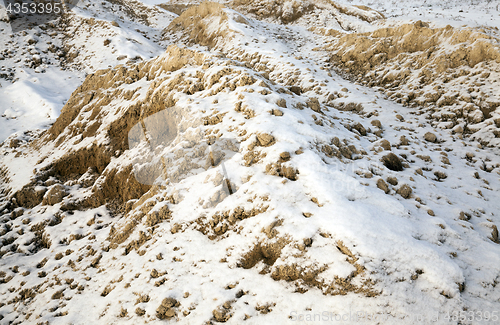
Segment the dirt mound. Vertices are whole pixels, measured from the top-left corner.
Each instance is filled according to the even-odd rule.
[[[225,23],[228,18],[223,5],[215,2],[205,1],[199,5],[191,7],[183,12],[180,16],[173,20],[171,24],[167,27],[163,33],[164,36],[173,32],[179,32],[188,37],[190,41],[199,44],[212,47],[215,46],[217,37],[225,37],[230,33]]]
[[[161,3],[163,4],[158,4],[157,6],[166,10],[174,13],[178,15],[180,15],[186,10],[192,6],[191,4],[186,4],[178,3],[180,4],[170,3]]]
[[[270,280],[292,282],[300,293],[312,287],[320,288],[324,294],[344,294],[352,292],[370,296],[376,293],[367,281],[369,275],[361,277],[354,270],[361,266],[345,260],[344,256],[336,254],[332,263],[345,265],[340,273],[331,268],[328,275],[323,273],[329,266],[318,266],[307,253],[313,239],[292,238],[275,245],[273,239],[283,235],[280,222],[272,222],[259,231],[273,212],[268,203],[270,194],[253,194],[253,190],[238,191],[259,168],[262,176],[277,180],[278,184],[300,180],[300,175],[294,159],[301,150],[281,151],[274,157],[265,157],[285,142],[278,131],[275,135],[270,129],[250,128],[259,117],[282,119],[293,111],[304,111],[308,101],[311,113],[322,114],[320,101],[288,97],[284,99],[269,80],[242,64],[204,52],[170,46],[164,55],[150,61],[98,71],[88,77],[69,99],[56,123],[37,140],[19,145],[15,150],[32,150],[35,158],[33,179],[22,189],[9,195],[10,205],[5,209],[17,217],[24,212],[23,224],[32,224],[33,215],[40,215],[30,230],[35,238],[28,248],[17,243],[19,236],[9,236],[4,243],[12,250],[32,255],[50,247],[50,260],[68,259],[62,267],[77,271],[89,268],[107,268],[111,254],[144,256],[158,240],[157,228],[173,237],[191,232],[218,245],[231,237],[235,243],[248,236],[260,245],[247,244],[245,250],[226,257],[238,268],[259,268],[262,261],[268,268],[263,272]],[[184,304],[165,302],[156,309],[156,317],[163,319],[185,317]],[[222,6],[207,3],[187,10],[183,18],[224,14]],[[258,158],[243,166],[233,162],[230,181],[222,163],[241,152],[241,158],[253,152]],[[96,292],[102,297],[113,297],[119,284],[119,279],[97,287]],[[89,247],[85,256],[69,260],[60,250],[64,247],[66,256],[71,255],[69,244]],[[153,172],[145,178],[141,173],[153,160],[157,148],[164,154],[158,165],[151,164]],[[155,287],[161,287],[168,279],[167,271],[151,272]],[[141,317],[147,309],[142,305],[131,309],[120,306],[119,317],[125,317],[133,309]],[[74,215],[79,221],[78,227],[62,235],[60,230]],[[302,260],[300,267],[289,260],[298,249]],[[205,180],[192,181],[199,172],[207,172]],[[155,143],[155,134],[169,139],[166,143]],[[238,200],[231,209],[220,208],[232,200]],[[327,241],[330,248],[335,248],[337,239],[333,237]],[[83,221],[78,214],[95,211]],[[173,257],[174,262],[182,263],[183,254]],[[167,177],[158,182],[159,177],[165,169]],[[211,172],[209,166],[218,166],[217,172]],[[148,152],[144,147],[144,142],[152,146]],[[53,299],[63,299],[64,295],[56,294]],[[7,181],[11,172],[6,170],[4,177]],[[299,212],[298,218],[312,214]],[[179,206],[190,211],[179,213]],[[259,236],[266,236],[270,241],[263,241]],[[208,145],[213,148],[206,156]],[[164,162],[168,168],[160,169]],[[155,259],[163,259],[159,253]],[[252,235],[243,235],[248,230]]]
[[[389,63],[396,58],[401,61],[405,61],[411,56],[413,69],[419,69],[425,67],[433,68],[439,74],[451,69],[466,65],[472,68],[478,63],[488,61],[500,62],[500,52],[497,40],[483,31],[469,28],[463,29],[455,29],[450,26],[443,28],[432,28],[426,23],[419,21],[412,24],[406,24],[396,27],[379,29],[370,33],[346,34],[329,47],[332,51],[332,61],[347,63],[355,69],[361,69],[372,68],[379,65]],[[436,80],[438,75],[433,76]]]
[[[206,46],[215,47],[218,41],[228,41],[236,32],[230,28],[228,22],[232,20],[240,24],[250,25],[249,21],[240,12],[252,18],[283,24],[299,23],[309,25],[319,15],[327,15],[323,20],[326,26],[334,26],[340,30],[355,30],[362,29],[375,20],[384,19],[383,15],[367,7],[358,7],[342,5],[332,1],[310,2],[306,0],[281,1],[259,1],[237,0],[227,4],[229,8],[239,11],[238,12],[227,10],[225,6],[219,3],[207,1],[195,6],[191,6],[183,11],[162,33],[164,39],[176,34],[184,40]],[[315,28],[314,23],[310,28]]]
[[[415,23],[380,29],[370,33],[362,33],[346,34],[333,40],[326,48],[331,54],[331,63],[345,75],[370,86],[382,87],[390,98],[412,107],[423,106],[428,109],[436,121],[442,123],[442,127],[452,128],[458,125],[466,129],[465,134],[480,131],[476,136],[485,144],[493,146],[499,143],[498,132],[492,120],[500,114],[497,110],[500,105],[500,94],[495,84],[500,74],[500,49],[499,40],[492,36],[485,30],[468,28],[456,29],[449,26],[442,28],[432,28],[426,23],[419,21]]]
[[[117,200],[121,203],[138,198],[148,190],[149,186],[136,181],[130,163],[110,165],[111,161],[121,156],[128,148],[128,131],[142,119],[166,109],[173,122],[178,120],[183,113],[174,107],[175,101],[170,94],[171,89],[186,86],[186,82],[173,82],[161,89],[143,89],[146,93],[140,96],[137,87],[133,90],[125,90],[126,86],[134,83],[141,79],[152,80],[163,73],[176,71],[187,64],[201,64],[204,55],[172,45],[161,58],[142,63],[132,67],[120,66],[113,69],[101,70],[87,77],[83,84],[75,91],[62,110],[61,115],[49,130],[39,139],[30,144],[31,149],[38,150],[48,147],[55,148],[52,152],[40,155],[37,166],[37,173],[33,176],[36,180],[44,182],[54,175],[63,182],[71,181],[78,182],[90,169],[99,175],[90,185],[93,193],[83,201],[79,201],[76,205],[96,207],[110,201]],[[41,202],[42,195],[33,195],[34,182],[25,186],[25,189],[13,194],[19,205],[32,207]],[[130,105],[113,105],[118,99],[129,101]]]
[[[493,301],[498,263],[494,263],[498,240],[495,192],[499,165],[488,149],[473,148],[430,125],[421,113],[390,102],[328,71],[325,61],[327,52],[309,53],[326,39],[297,26],[291,28],[245,18],[217,3],[206,2],[186,10],[164,32],[177,34],[183,44],[197,44],[191,48],[171,45],[163,55],[145,62],[131,63],[95,72],[74,92],[56,123],[41,135],[8,139],[0,149],[0,212],[0,256],[5,266],[0,275],[5,303],[0,308],[4,322],[53,322],[55,317],[73,316],[89,298],[96,299],[95,312],[79,316],[87,323],[145,322],[159,320],[196,324],[223,322],[260,322],[261,317],[291,319],[290,310],[318,312],[306,306],[313,297],[321,308],[337,311],[343,305],[353,309],[404,315],[434,306],[434,312],[470,308]],[[386,60],[394,70],[400,59],[421,55],[419,45],[434,44],[436,51],[448,51],[439,41],[407,40],[393,31],[365,36],[375,45],[387,39],[404,44],[404,51]],[[369,8],[333,7],[332,14],[346,30],[371,24]],[[261,20],[285,20],[298,26],[321,10],[319,2],[308,12],[306,2],[292,2],[290,17],[282,13]],[[291,53],[291,43],[301,40],[305,49]],[[483,73],[482,61],[470,68],[468,58],[463,67]],[[389,91],[416,91],[402,87],[411,81],[403,81]],[[33,178],[19,176],[18,165],[33,173]],[[329,51],[356,49],[357,42]],[[400,33],[419,37],[410,27]],[[281,3],[276,1],[272,10],[279,11]],[[22,182],[24,188],[6,188]]]
[[[317,8],[312,2],[306,1],[260,1],[234,0],[231,5],[233,8],[246,11],[246,13],[250,14],[260,19],[272,18],[277,19],[281,22],[287,24],[297,20],[305,14]]]
[[[230,7],[254,18],[267,20],[282,24],[290,24],[296,22],[303,17],[307,19],[316,17],[319,15],[324,15],[328,18],[323,18],[323,20],[330,20],[335,24],[346,30],[356,29],[356,20],[370,23],[376,20],[385,18],[382,14],[366,6],[350,6],[327,0],[321,1],[295,0],[288,1],[286,0],[235,0],[229,4]]]

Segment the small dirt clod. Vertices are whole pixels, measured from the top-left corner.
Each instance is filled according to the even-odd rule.
[[[404,184],[397,190],[397,194],[401,195],[403,198],[408,199],[411,195],[412,194],[412,190],[410,186],[406,184]]]
[[[389,169],[395,171],[401,171],[403,170],[403,166],[398,156],[397,156],[392,152],[382,157],[382,161],[384,165],[385,166]]]

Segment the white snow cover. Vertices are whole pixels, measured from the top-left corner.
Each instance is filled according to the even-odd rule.
[[[106,126],[121,116],[123,108],[141,100],[152,87],[161,88],[182,74],[187,78],[202,70],[206,77],[231,67],[256,79],[254,84],[216,91],[225,82],[238,79],[236,72],[194,94],[173,93],[184,118],[179,124],[179,138],[161,153],[167,156],[180,148],[188,152],[192,145],[180,137],[217,128],[224,138],[238,142],[240,147],[223,162],[236,191],[214,206],[207,203],[222,188],[214,181],[222,171],[221,166],[198,170],[149,197],[154,212],[168,205],[172,216],[152,230],[140,221],[129,239],[116,249],[109,249],[108,237],[111,226],[119,229],[129,221],[104,206],[85,210],[61,211],[61,203],[5,212],[1,218],[2,246],[0,296],[0,323],[101,324],[131,324],[175,322],[182,324],[217,324],[214,311],[229,301],[227,324],[450,324],[460,323],[453,316],[465,310],[470,318],[459,324],[476,324],[488,313],[489,324],[500,322],[491,316],[500,314],[500,245],[492,239],[494,225],[500,226],[500,151],[498,147],[488,148],[444,128],[433,128],[427,116],[389,100],[378,91],[351,82],[324,67],[329,53],[315,50],[329,39],[309,31],[301,22],[286,26],[245,18],[248,24],[240,22],[237,11],[225,8],[229,20],[208,19],[209,33],[231,32],[211,49],[189,43],[183,45],[202,53],[214,64],[202,68],[188,65],[176,71],[162,73],[156,78],[167,78],[162,84],[146,78],[111,90],[137,90],[137,96],[128,102],[118,97],[102,108],[108,113],[101,123]],[[46,65],[44,74],[19,66],[14,57],[0,62],[4,67],[15,68],[15,82],[0,79],[1,140],[7,139],[0,150],[8,181],[2,182],[2,201],[31,181],[36,168],[41,169],[71,150],[86,147],[103,139],[98,137],[30,150],[9,145],[15,138],[26,144],[40,133],[23,131],[47,128],[88,72],[118,64],[117,57],[123,55],[161,62],[169,59],[159,35],[161,28],[120,21],[118,27],[105,28],[76,36],[69,42],[80,50],[82,70]],[[499,26],[493,1],[457,10],[467,2],[425,1],[425,5],[410,7],[411,1],[363,1],[391,19],[374,25],[395,24],[414,19],[430,20],[438,26],[446,23]],[[337,295],[326,294],[318,287],[271,277],[269,269],[294,264],[314,270],[326,266],[316,280],[349,279],[358,287],[370,286],[374,296],[352,291]],[[268,205],[266,211],[238,222],[235,228],[212,240],[197,228],[196,220],[240,207],[247,210]],[[249,269],[240,267],[241,258],[258,242],[274,242],[283,237],[295,243],[313,240],[305,252],[293,245],[285,246],[271,268],[262,260]],[[362,104],[363,114],[342,111],[321,104],[321,114],[304,106],[311,97],[325,102],[329,94],[341,94],[335,102]],[[283,152],[291,153],[291,160],[284,164],[300,171],[295,181],[268,173],[265,166],[277,162]],[[262,160],[249,166],[244,160],[258,134],[271,134],[277,143],[267,147],[257,147]],[[162,321],[155,316],[161,301],[169,296],[180,302],[176,316]],[[35,244],[33,226],[47,220],[45,232],[53,245],[30,254]],[[322,150],[324,144],[333,146],[337,137],[344,147],[354,145],[352,159],[331,157]],[[404,171],[388,170],[379,159],[390,151],[403,158]],[[299,72],[296,85],[308,90],[300,94],[283,91],[284,76]],[[74,15],[110,21],[117,17],[79,6]],[[90,190],[70,180],[62,183],[72,198],[85,197]],[[111,160],[109,168],[124,166],[137,157],[137,151],[130,150]],[[267,77],[241,55],[259,54],[271,72]],[[125,253],[127,244],[140,238],[140,230],[153,237],[142,248]],[[340,240],[364,268],[364,276],[355,276],[356,266],[339,246]],[[208,113],[224,114],[221,122],[211,127],[200,122]],[[378,180],[396,176],[398,185],[388,185],[388,194],[376,186]],[[255,112],[250,119],[234,109],[239,100]],[[24,289],[40,286],[36,294],[28,299],[15,301]],[[408,200],[395,192],[407,183],[413,190]],[[436,134],[438,142],[424,141],[427,131]],[[373,30],[374,26],[360,22],[359,31]],[[160,27],[166,27],[174,15],[166,14]],[[366,136],[352,127],[359,123],[367,132]],[[381,139],[389,140],[389,148],[381,149]],[[154,40],[149,40],[134,29],[140,28]],[[111,53],[101,43],[109,37]],[[50,189],[49,178],[38,190]],[[263,230],[277,230],[273,239]],[[334,317],[348,314],[350,318],[339,321]],[[89,266],[101,254],[98,267]],[[40,163],[39,158],[49,154],[51,158]],[[158,277],[152,275],[155,270],[166,273]],[[442,180],[434,173],[438,171],[446,175]],[[286,107],[277,104],[280,99],[286,100]],[[370,123],[378,119],[382,129]],[[163,198],[175,197],[175,205]],[[383,129],[382,139],[374,132]],[[94,8],[102,2],[88,2]],[[114,288],[104,296],[105,287]],[[2,31],[2,41],[10,37]],[[402,135],[410,142],[402,145]],[[69,241],[78,234],[84,238]],[[135,314],[138,307],[145,315]],[[296,109],[300,102],[306,109]],[[138,299],[147,294],[148,301]],[[342,29],[332,22],[331,28]],[[95,134],[104,133],[103,126]]]

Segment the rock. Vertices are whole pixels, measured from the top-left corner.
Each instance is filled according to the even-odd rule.
[[[290,166],[285,166],[281,163],[271,163],[266,166],[266,174],[271,175],[273,175],[287,178],[288,179],[293,181],[297,180],[299,172],[298,170]]]
[[[174,308],[179,306],[180,304],[176,299],[172,298],[165,298],[162,302],[162,304],[157,308],[156,313],[157,318],[162,319],[169,319],[175,316],[176,312]]]
[[[288,152],[282,152],[281,154],[280,152],[280,157],[282,161],[286,161],[290,160],[290,153]]]
[[[382,125],[380,121],[378,120],[373,120],[371,121],[371,125],[372,125],[381,129],[382,127]]]
[[[463,127],[459,125],[455,126],[452,130],[454,133],[461,134],[463,133]]]
[[[435,171],[434,174],[438,180],[445,179],[447,178],[447,176],[444,172],[440,171]]]
[[[297,95],[299,95],[303,92],[302,91],[301,87],[295,86],[291,86],[290,89],[290,91]]]
[[[321,109],[320,104],[317,98],[310,98],[307,102],[307,106],[314,111],[320,113],[322,113]]]
[[[218,308],[214,310],[213,311],[212,313],[214,318],[217,322],[227,322],[231,317],[230,311],[224,308]]]
[[[426,155],[417,155],[415,156],[422,160],[426,162],[432,162],[432,160],[430,156]]]
[[[400,138],[400,145],[405,146],[409,145],[409,141],[408,140],[405,136],[406,135],[402,135]]]
[[[32,56],[32,61],[36,67],[42,63],[42,57],[41,59],[40,55],[36,54]]]
[[[52,53],[56,53],[59,48],[53,44],[49,44],[51,45],[48,48],[48,50]]]
[[[379,179],[377,182],[377,187],[382,190],[387,194],[391,191],[390,190],[387,184],[383,179]]]
[[[272,115],[277,116],[283,116],[283,112],[281,110],[277,109],[273,109],[272,111]]]
[[[383,157],[382,158],[381,160],[386,167],[391,170],[396,171],[401,171],[403,170],[403,166],[398,156],[391,152]]]
[[[280,171],[279,174],[281,177],[284,177],[293,181],[297,180],[297,174],[299,174],[298,170],[292,167],[287,167],[283,166]]]
[[[270,146],[275,143],[275,139],[272,135],[265,133],[261,133],[257,135],[257,139],[260,146],[262,146],[266,147]]]
[[[500,128],[500,118],[496,118],[495,120],[494,118],[494,122],[497,128]]]
[[[171,230],[170,230],[172,234],[174,234],[178,232],[182,229],[182,226],[179,224],[178,223],[174,224],[171,228]]]
[[[396,177],[389,177],[386,179],[388,183],[394,186],[396,186],[398,183],[398,181]]]
[[[62,201],[62,200],[67,194],[65,189],[63,185],[59,184],[54,184],[56,185],[51,186],[44,196],[43,195],[42,205],[53,205],[58,203]]]
[[[285,108],[287,107],[286,100],[284,98],[280,98],[276,103],[276,105],[280,107]]]
[[[345,146],[341,146],[339,150],[342,156],[343,156],[348,159],[352,159],[352,154],[351,150],[347,147]]]
[[[340,158],[340,151],[337,150],[328,145],[324,145],[322,148],[322,152],[326,154],[329,158],[336,156],[339,158]]]
[[[22,141],[19,139],[11,139],[9,143],[9,148],[18,148],[20,145]]]
[[[402,115],[398,114],[395,116],[399,121],[404,121],[404,117]]]
[[[471,118],[473,123],[479,123],[483,121],[484,121],[485,118],[483,112],[480,110],[478,109],[473,112],[473,113],[469,115],[469,118]]]
[[[64,296],[63,293],[64,289],[62,289],[56,292],[52,295],[51,299],[60,299]]]
[[[356,130],[361,134],[359,135],[366,136],[367,132],[363,125],[361,123],[357,123],[351,127]]]
[[[379,143],[379,144],[384,150],[389,151],[391,150],[391,145],[389,141],[385,139],[382,139]]]
[[[441,156],[441,161],[442,163],[447,165],[451,165],[451,164],[448,157],[443,156],[442,158]]]
[[[406,199],[410,198],[411,194],[412,194],[412,190],[410,186],[406,184],[404,184],[395,192],[401,196]]]
[[[437,139],[436,135],[430,132],[426,132],[428,133],[425,133],[424,138],[426,141],[434,143],[438,140]]]
[[[492,225],[491,228],[492,228],[491,239],[493,241],[498,244],[499,242],[500,244],[499,235],[498,229],[496,225]]]
[[[468,213],[464,213],[466,212],[461,211],[459,215],[459,219],[465,221],[469,221],[471,219],[471,215]]]
[[[117,316],[119,317],[123,317],[121,318],[126,317],[127,317],[128,313],[128,311],[124,308],[122,306],[122,310],[121,310],[119,315]]]

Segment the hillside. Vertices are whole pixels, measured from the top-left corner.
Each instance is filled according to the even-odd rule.
[[[18,132],[5,131],[0,160],[0,322],[8,324],[108,324],[169,323],[194,324],[314,324],[318,315],[334,323],[335,315],[356,314],[344,323],[371,322],[383,324],[460,323],[449,318],[461,311],[492,312],[500,308],[499,192],[500,182],[500,48],[498,28],[492,24],[463,26],[445,25],[439,20],[412,20],[396,16],[393,9],[326,1],[251,1],[151,4],[122,0],[118,2],[81,2],[52,29],[36,27],[10,37],[5,27],[1,34],[18,52],[3,49],[1,65],[13,73],[1,80],[2,105],[11,105],[10,112],[19,117],[1,122]],[[38,54],[38,66],[22,63]],[[477,324],[477,316],[460,324]]]

